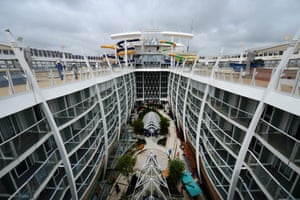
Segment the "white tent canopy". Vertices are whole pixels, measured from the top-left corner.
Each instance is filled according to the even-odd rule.
[[[144,129],[150,133],[151,134],[155,134],[153,133],[157,134],[159,132],[160,128],[160,118],[158,114],[154,112],[150,111],[152,112],[149,112],[144,116],[143,121],[144,125]]]

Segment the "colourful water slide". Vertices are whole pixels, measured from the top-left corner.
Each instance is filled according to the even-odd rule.
[[[106,55],[108,58],[112,58],[115,59],[115,55],[113,54],[108,54]]]
[[[117,45],[119,48],[124,48],[123,45],[125,42],[125,40],[122,40],[118,42]],[[133,42],[140,41],[140,39],[129,39],[131,40],[126,40],[126,42],[130,42],[128,43]]]
[[[118,49],[117,51],[117,55],[120,56],[124,56],[125,54],[125,49]],[[135,52],[134,48],[128,48],[127,50],[127,54],[130,55],[135,53]]]
[[[107,48],[116,50],[116,53],[119,58],[121,61],[122,62],[126,62],[124,61],[123,61],[123,57],[125,54],[125,50],[124,46],[125,40],[122,40],[120,41],[114,45],[101,45],[101,48]],[[134,47],[128,47],[127,50],[127,55],[135,54],[135,50]],[[127,43],[133,42],[140,41],[140,39],[129,39],[131,40],[126,40]],[[110,58],[113,58],[111,55]]]
[[[184,59],[189,60],[194,60],[198,58],[198,56],[194,54],[181,54],[169,53],[169,56],[175,57],[178,61],[183,61]]]
[[[125,40],[123,40],[119,41],[116,45],[118,46],[117,53],[118,56],[124,56],[125,54],[125,50],[124,46],[123,46],[125,42]],[[135,53],[134,47],[128,47],[127,50],[127,55],[130,55]],[[131,40],[126,40],[126,41],[128,43],[133,42],[140,41],[140,39],[129,39]]]
[[[99,47],[103,48],[116,49],[117,48],[116,45],[102,45]]]
[[[176,45],[176,43],[174,42],[163,40],[158,41],[161,43],[169,44],[173,46],[174,48]]]
[[[107,55],[102,55],[101,58],[103,58],[107,57],[110,61],[112,63],[116,63],[117,61],[116,60],[116,56],[113,54],[105,54]],[[116,45],[103,45],[99,46],[102,48],[106,48],[115,50],[117,47]]]

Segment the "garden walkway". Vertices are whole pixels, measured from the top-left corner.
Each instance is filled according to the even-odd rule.
[[[172,159],[178,156],[180,160],[181,159],[184,160],[183,155],[182,157],[183,151],[180,147],[180,141],[176,133],[176,128],[173,120],[171,120],[169,116],[165,113],[163,111],[159,111],[162,115],[170,120],[169,132],[167,136],[166,144],[165,146],[159,145],[158,146],[157,141],[162,137],[145,137],[146,143],[143,150],[139,153],[137,155],[137,161],[135,166],[135,170],[140,170],[145,162],[146,159],[150,153],[151,152],[153,152],[157,157],[157,159],[162,169],[163,170],[167,169],[168,165],[168,156],[170,148],[171,150],[170,158]],[[115,184],[119,184],[120,190],[119,194],[116,192],[115,185],[114,186],[111,191],[107,199],[108,200],[117,200],[121,198],[122,193],[125,193],[127,189],[128,184],[126,178],[121,175],[120,175],[117,180]],[[189,199],[188,195],[184,193],[184,199]]]

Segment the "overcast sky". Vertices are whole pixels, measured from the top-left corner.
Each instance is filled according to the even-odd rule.
[[[110,35],[115,33],[136,31],[153,28],[158,28],[164,31],[177,31],[193,33],[194,37],[190,43],[190,50],[203,55],[217,55],[223,46],[225,54],[239,53],[242,44],[245,49],[264,46],[283,42],[287,35],[292,37],[300,26],[300,0],[0,0],[0,42],[8,42],[4,30],[9,28],[16,38],[20,36],[24,38],[24,43],[30,47],[57,50],[64,44],[66,51],[73,52],[82,50],[88,55],[98,55],[105,51],[98,48],[102,44],[111,44]]]

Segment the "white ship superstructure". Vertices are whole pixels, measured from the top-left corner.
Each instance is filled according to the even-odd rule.
[[[210,196],[214,199],[300,199],[300,100],[299,95],[300,55],[298,35],[290,42],[276,46],[251,50],[254,54],[254,60],[249,60],[247,52],[237,56],[220,56],[205,58],[189,51],[184,44],[192,39],[193,34],[155,30],[110,35],[115,44],[102,46],[109,49],[107,54],[97,57],[87,57],[64,52],[21,47],[12,38],[10,42],[13,47],[4,44],[0,46],[0,93],[0,199],[85,199],[94,187],[94,183],[101,178],[107,169],[110,147],[123,135],[122,128],[127,123],[135,104],[162,104],[169,108],[172,113],[179,132],[184,140],[192,170],[209,189]],[[59,58],[66,66],[64,80],[59,80],[54,65]],[[230,68],[229,62],[240,62],[245,64],[245,70],[235,71]],[[77,80],[70,66],[74,63],[81,68]],[[251,67],[250,61],[263,60],[263,67]]]

